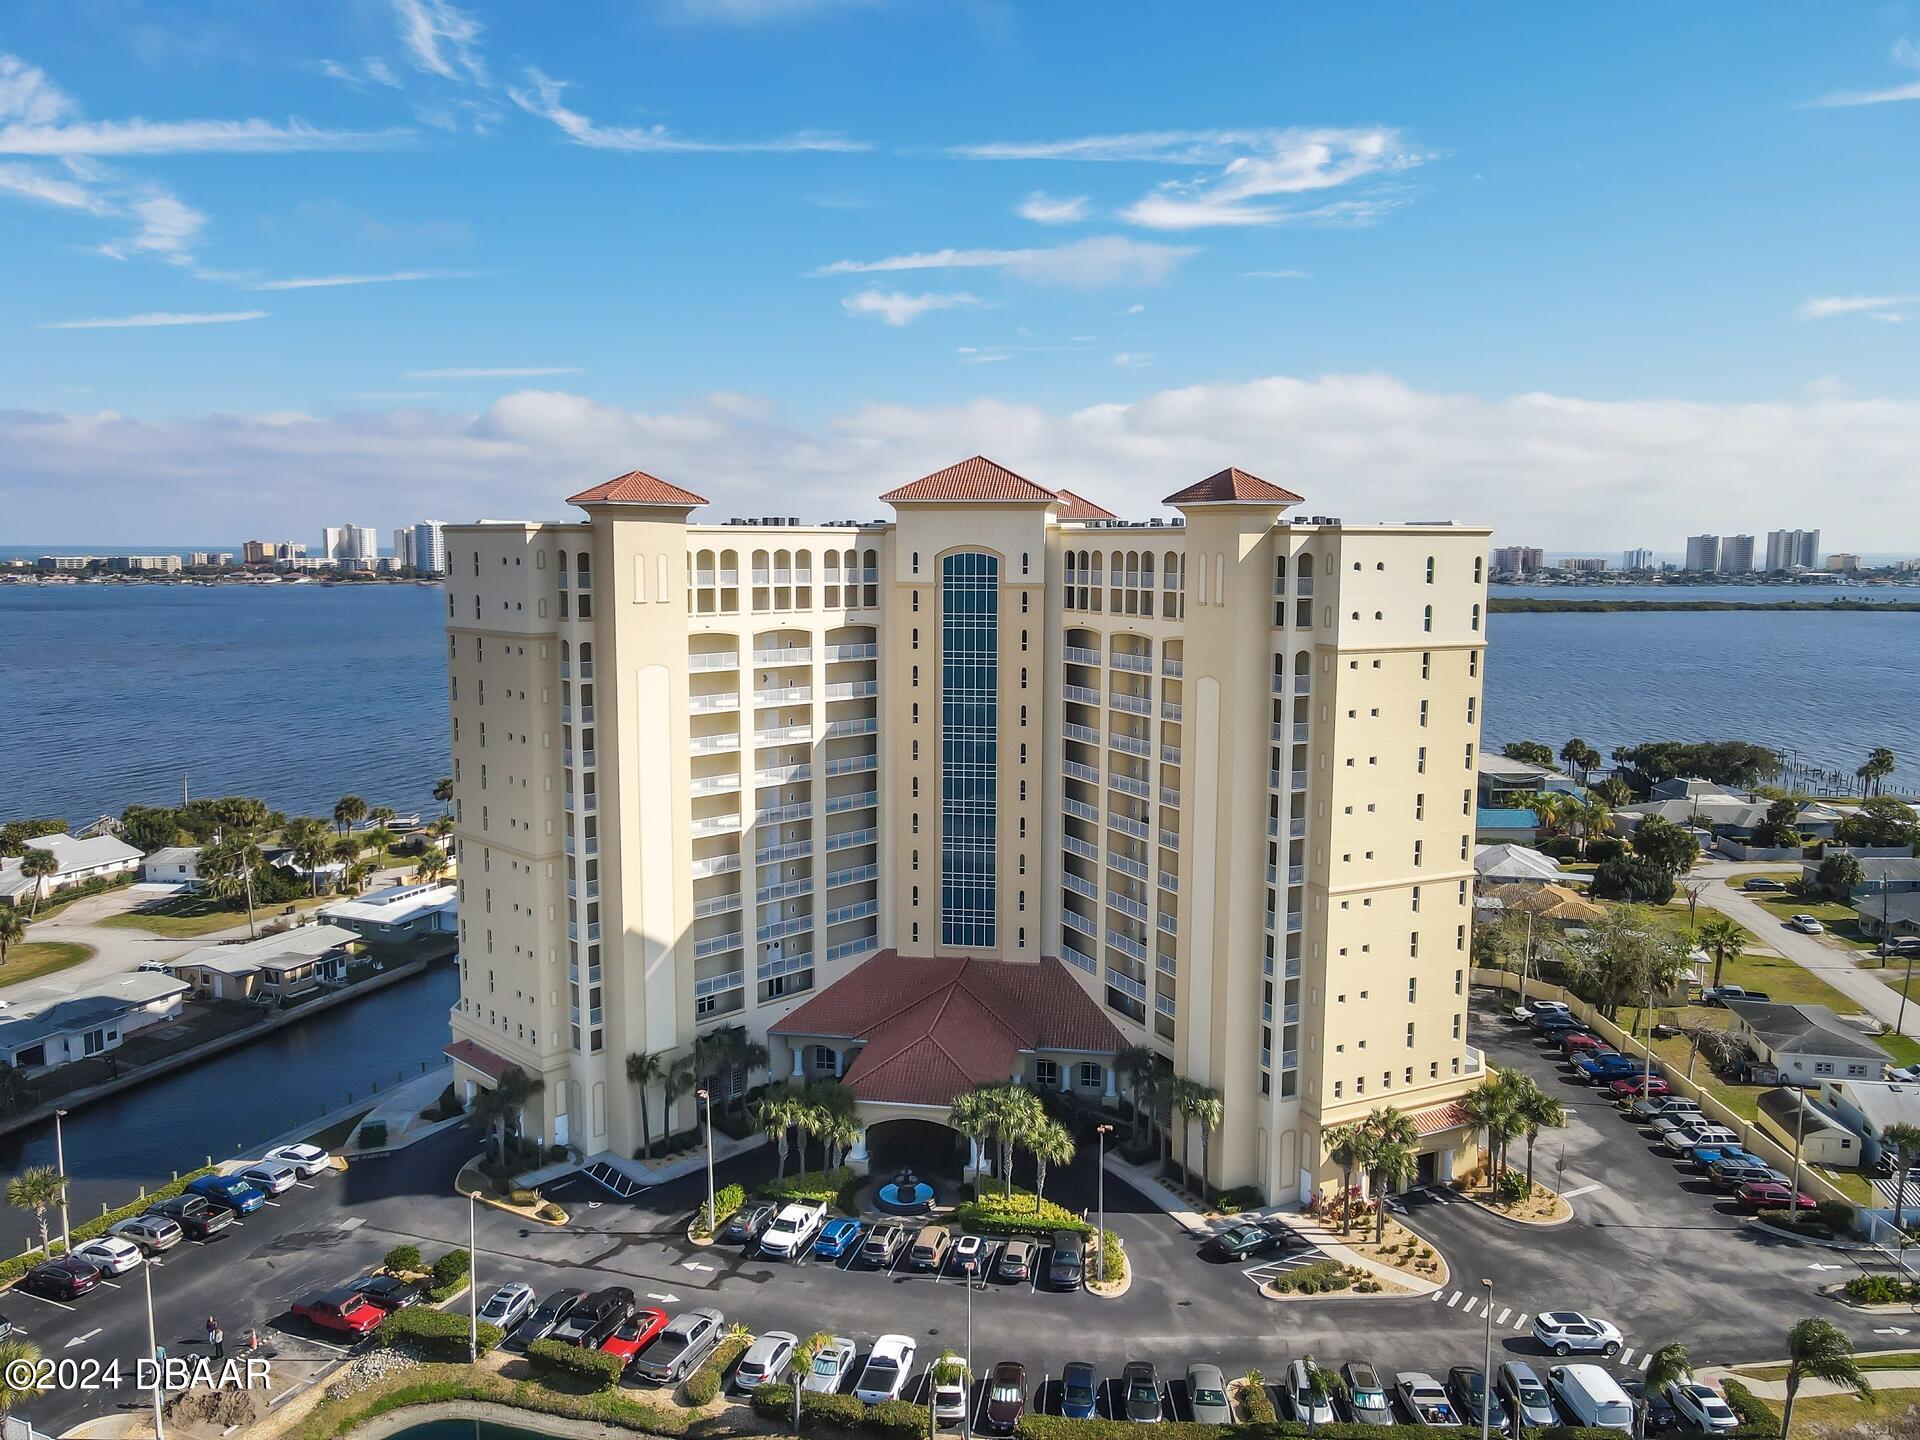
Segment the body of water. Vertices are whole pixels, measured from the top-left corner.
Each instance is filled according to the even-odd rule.
[[[1682,602],[1691,600],[1759,604],[1795,601],[1815,603],[1833,599],[1920,602],[1920,585],[1866,585],[1818,582],[1803,584],[1735,585],[1731,584],[1643,584],[1567,585],[1496,584],[1489,587],[1489,598],[1554,598],[1572,600],[1624,601],[1639,600]]]

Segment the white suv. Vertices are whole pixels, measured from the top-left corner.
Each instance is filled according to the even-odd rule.
[[[1536,1317],[1533,1327],[1534,1338],[1556,1355],[1563,1357],[1575,1352],[1595,1352],[1610,1357],[1621,1348],[1622,1338],[1618,1329],[1608,1322],[1587,1316],[1578,1311],[1543,1312]]]

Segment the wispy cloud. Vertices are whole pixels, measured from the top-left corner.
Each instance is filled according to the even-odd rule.
[[[676,18],[693,22],[707,22],[743,26],[805,18],[822,13],[878,5],[882,0],[668,0],[663,9]]]
[[[1909,312],[1920,306],[1920,294],[1901,295],[1813,297],[1804,302],[1799,313],[1802,319],[1817,320],[1861,313],[1884,321],[1897,321],[1905,318]]]
[[[373,274],[347,274],[279,279],[250,283],[246,288],[256,291],[285,291],[356,286],[418,281],[474,278],[481,272],[453,270],[418,270]]]
[[[1141,368],[1152,363],[1153,358],[1150,354],[1139,352],[1119,352],[1111,357],[1111,362],[1116,366],[1124,368]]]
[[[394,89],[402,88],[402,81],[385,61],[377,57],[364,57],[358,61],[341,62],[330,59],[320,60],[318,68],[322,74],[354,89],[365,90],[370,83]]]
[[[206,222],[204,214],[170,194],[159,193],[133,203],[131,209],[139,227],[126,243],[134,249],[174,259],[185,258]],[[102,246],[104,252],[119,258],[125,253],[118,245]]]
[[[270,153],[377,149],[402,142],[414,133],[405,127],[378,131],[347,131],[318,128],[295,118],[281,124],[258,119],[153,122],[137,119],[123,122],[77,122],[55,125],[11,124],[0,127],[0,154],[39,156],[129,156],[186,153]]]
[[[573,141],[587,147],[643,153],[731,153],[856,152],[871,149],[868,144],[832,134],[805,131],[761,141],[714,141],[679,135],[662,125],[642,126],[602,126],[561,102],[567,85],[532,66],[525,69],[526,86],[509,88],[508,95],[523,111],[552,122]]]
[[[461,367],[406,371],[406,378],[417,380],[538,377],[577,374],[582,372],[583,367]]]
[[[198,313],[151,312],[121,317],[103,317],[44,323],[37,328],[44,330],[74,330],[144,328],[236,323],[266,318],[269,312],[257,310],[228,312]]]
[[[471,15],[445,0],[392,0],[402,39],[415,69],[455,81],[468,81],[483,86],[488,83],[488,71],[479,43],[485,27]]]
[[[1161,282],[1185,259],[1198,252],[1194,248],[1133,240],[1123,236],[1092,237],[1051,248],[991,249],[947,249],[898,255],[870,261],[840,260],[811,271],[816,276],[885,273],[939,269],[998,269],[1013,277],[1033,283],[1092,288]]]
[[[1033,191],[1015,209],[1021,217],[1040,224],[1062,224],[1078,222],[1086,218],[1090,200],[1085,196],[1063,197],[1052,196],[1043,191]]]
[[[1242,278],[1259,279],[1274,279],[1287,280],[1311,278],[1310,272],[1296,269],[1272,269],[1268,270],[1255,270],[1244,272]]]
[[[905,326],[929,311],[979,307],[985,302],[967,292],[910,294],[873,288],[842,298],[842,307],[849,315],[878,317],[890,326]]]
[[[1810,103],[1817,107],[1855,107],[1907,101],[1920,101],[1920,78],[1900,85],[1877,89],[1832,92]],[[1902,38],[1894,45],[1890,57],[1893,63],[1907,69],[1920,70],[1920,45]]]
[[[114,214],[114,206],[84,183],[52,174],[25,164],[6,162],[0,164],[0,191],[65,208],[81,209],[96,215]]]
[[[1010,359],[1010,351],[995,347],[982,347],[964,346],[956,348],[956,353],[963,363],[976,365],[998,363]]]

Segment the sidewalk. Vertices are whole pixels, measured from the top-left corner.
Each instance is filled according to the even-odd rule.
[[[452,1065],[447,1065],[427,1072],[388,1091],[380,1102],[367,1112],[339,1151],[350,1158],[394,1152],[466,1119],[464,1113],[439,1121],[426,1120],[420,1112],[433,1104],[452,1081]],[[381,1121],[387,1124],[387,1142],[370,1148],[360,1143],[361,1130],[368,1123]]]
[[[1127,1162],[1112,1150],[1108,1150],[1105,1163],[1106,1169],[1139,1191],[1191,1234],[1208,1237],[1232,1223],[1225,1218],[1211,1219],[1193,1210],[1189,1201],[1164,1184],[1147,1168]]]
[[[1781,1401],[1786,1398],[1785,1380],[1761,1380],[1744,1376],[1727,1367],[1714,1367],[1700,1371],[1701,1377],[1708,1383],[1718,1383],[1728,1379],[1736,1380],[1758,1398]],[[1869,1370],[1864,1371],[1876,1391],[1884,1390],[1920,1388],[1920,1371],[1906,1370]],[[1799,1393],[1801,1398],[1854,1393],[1847,1388],[1814,1377],[1802,1382]]]
[[[603,1162],[645,1186],[655,1186],[696,1173],[704,1173],[708,1161],[705,1147],[699,1147],[669,1160],[646,1162],[605,1151],[587,1157],[582,1161],[564,1160],[516,1175],[515,1182],[527,1188],[535,1188]],[[716,1165],[768,1143],[765,1134],[756,1133],[738,1141],[716,1130],[714,1161]]]

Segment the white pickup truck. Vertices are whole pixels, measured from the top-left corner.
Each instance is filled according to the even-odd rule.
[[[758,1247],[762,1254],[789,1259],[799,1259],[826,1220],[828,1206],[824,1203],[791,1202],[783,1207],[758,1238]]]

